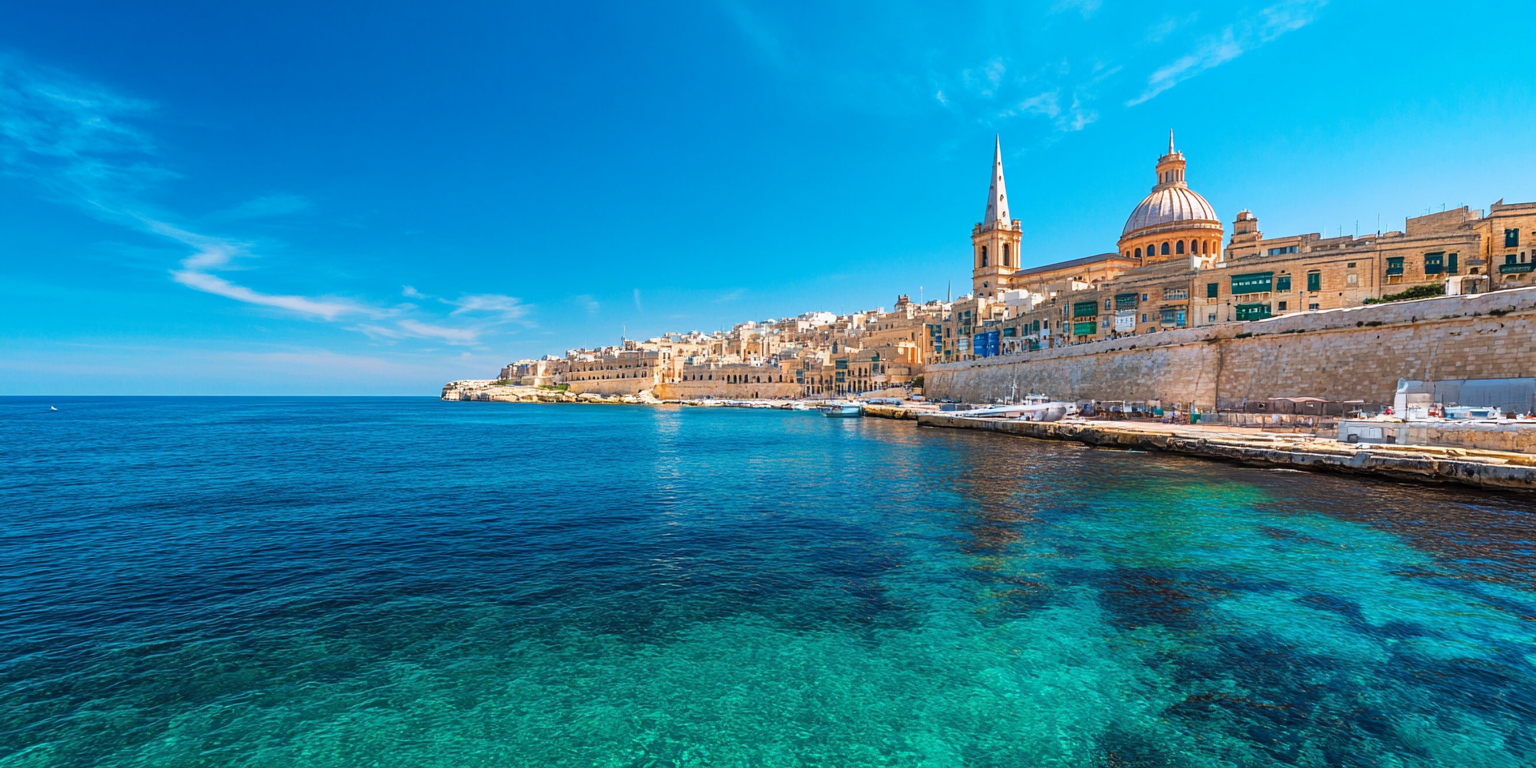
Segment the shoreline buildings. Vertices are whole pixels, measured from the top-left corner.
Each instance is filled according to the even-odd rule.
[[[1154,162],[1155,185],[1127,217],[1114,251],[1024,268],[1022,222],[1011,218],[999,138],[996,143],[984,216],[971,230],[973,291],[957,300],[914,303],[901,295],[890,312],[882,308],[843,315],[821,312],[737,324],[729,332],[673,334],[510,364],[499,378],[529,385],[567,385],[573,393],[634,394],[653,389],[666,398],[831,396],[911,386],[920,380],[926,365],[997,356],[1017,356],[1068,345],[1350,307],[1401,297],[1472,294],[1532,285],[1536,256],[1531,239],[1536,223],[1536,203],[1493,203],[1486,211],[1464,207],[1407,219],[1404,231],[1327,238],[1315,233],[1266,237],[1252,211],[1237,212],[1229,235],[1214,206],[1187,184],[1187,161],[1170,134],[1168,151]]]

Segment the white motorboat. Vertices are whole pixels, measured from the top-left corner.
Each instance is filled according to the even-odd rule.
[[[853,402],[846,402],[838,403],[834,402],[820,408],[819,409],[823,416],[831,418],[851,418],[862,417],[863,413],[863,408],[861,404]]]

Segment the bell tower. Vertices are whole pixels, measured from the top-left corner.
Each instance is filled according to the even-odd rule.
[[[1008,290],[1011,277],[1019,268],[1019,251],[1022,235],[1019,221],[1009,217],[999,136],[995,144],[994,163],[984,219],[973,227],[973,295],[979,298],[995,299],[1001,291]]]

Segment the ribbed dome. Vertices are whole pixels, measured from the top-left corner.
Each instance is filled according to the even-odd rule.
[[[1133,211],[1122,230],[1122,238],[1135,231],[1187,221],[1207,221],[1219,223],[1216,213],[1211,205],[1200,195],[1181,183],[1157,186]]]

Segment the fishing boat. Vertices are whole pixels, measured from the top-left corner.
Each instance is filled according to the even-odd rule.
[[[844,402],[842,403],[831,403],[819,409],[823,416],[831,418],[851,418],[862,417],[863,413],[862,405],[858,403],[852,403]]]

